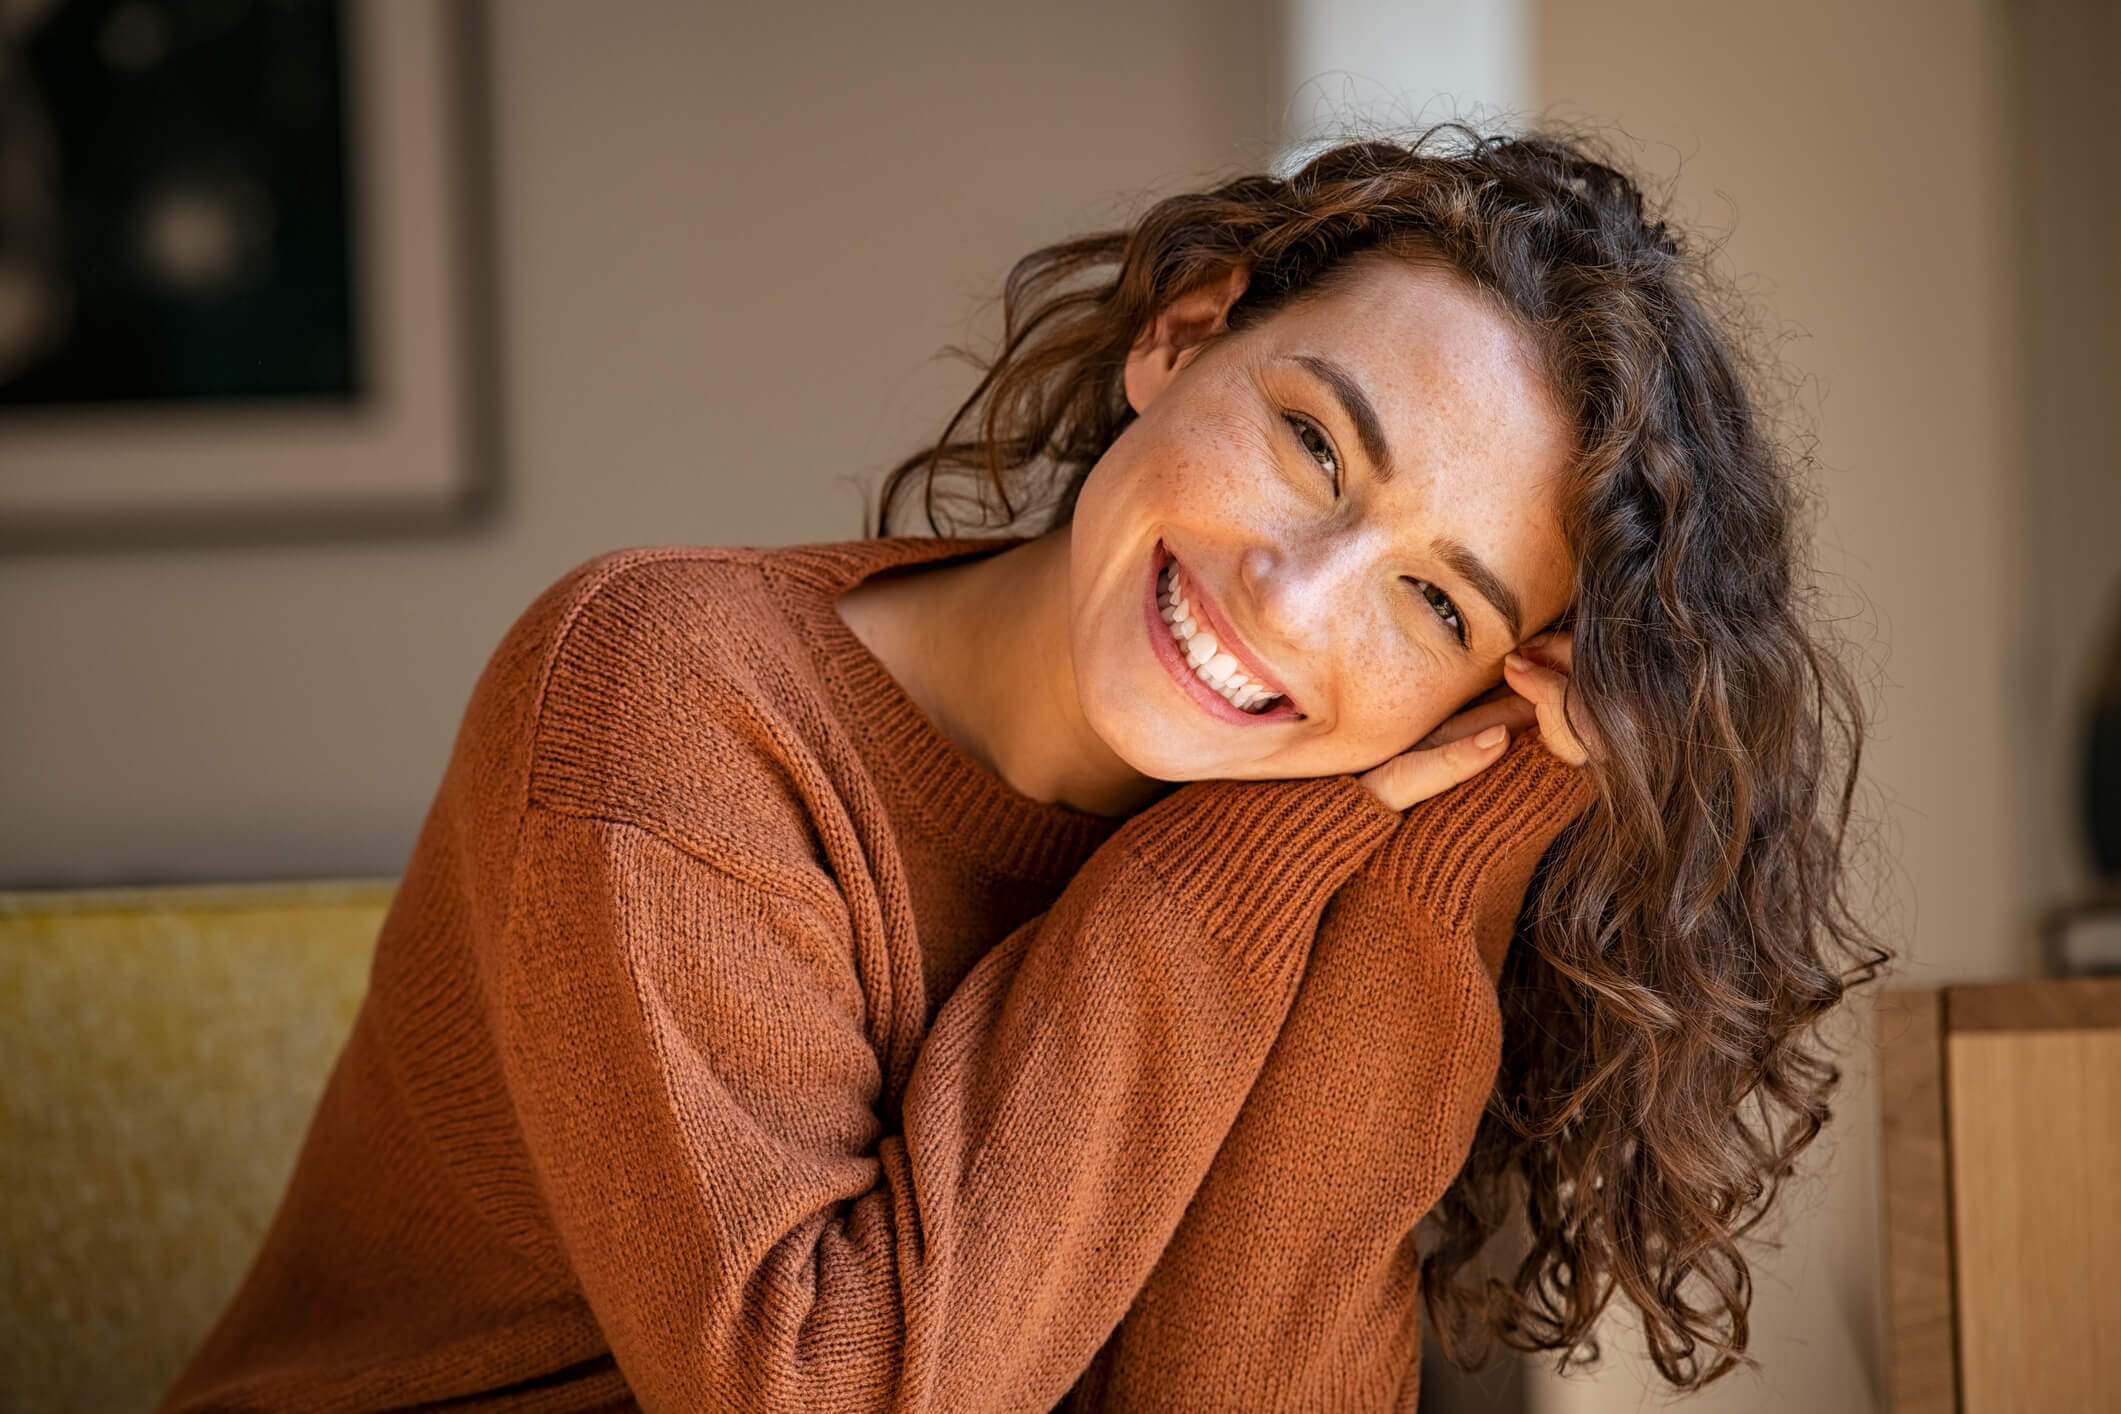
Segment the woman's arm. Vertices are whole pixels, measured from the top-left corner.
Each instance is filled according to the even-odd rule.
[[[1349,776],[1310,780],[1185,785],[1120,826],[1047,910],[994,947],[939,1009],[894,1116],[887,1111],[866,970],[882,959],[811,877],[779,880],[630,825],[533,803],[525,822],[505,929],[479,943],[509,1093],[561,1250],[635,1395],[647,1410],[1049,1410],[1082,1372],[1155,1267],[1282,1027],[1324,904],[1400,821]]]
[[[1589,799],[1588,780],[1526,733],[1487,774],[1412,809],[1390,839],[1326,907],[1301,987],[1260,1076],[1161,1262],[1069,1405],[1074,1410],[1381,1410],[1414,1408],[1419,1352],[1419,1272],[1412,1231],[1463,1164],[1497,1070],[1500,1034],[1493,980],[1538,856]]]

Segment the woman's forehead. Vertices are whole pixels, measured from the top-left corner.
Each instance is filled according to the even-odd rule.
[[[1372,256],[1336,273],[1316,292],[1291,303],[1268,327],[1283,338],[1327,342],[1361,363],[1375,380],[1483,374],[1493,381],[1543,391],[1543,379],[1533,339],[1486,294],[1455,270],[1430,262]]]

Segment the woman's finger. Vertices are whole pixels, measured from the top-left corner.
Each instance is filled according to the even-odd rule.
[[[1448,719],[1417,744],[1417,749],[1433,748],[1499,724],[1512,729],[1527,728],[1536,725],[1536,715],[1529,701],[1508,689],[1504,682],[1502,696],[1480,698]]]
[[[1390,808],[1399,812],[1469,779],[1500,758],[1510,736],[1507,727],[1492,726],[1481,732],[1432,748],[1418,748],[1399,754],[1358,778]]]
[[[1539,724],[1542,740],[1550,752],[1572,765],[1581,766],[1587,762],[1588,754],[1570,726],[1566,712],[1567,674],[1534,662],[1525,655],[1514,653],[1505,659],[1506,682],[1533,704]]]

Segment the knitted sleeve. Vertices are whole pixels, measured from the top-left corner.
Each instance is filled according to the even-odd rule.
[[[880,1110],[881,1074],[861,971],[877,964],[873,940],[852,935],[848,912],[767,872],[713,861],[644,827],[533,804],[524,823],[506,927],[481,946],[506,1086],[561,1250],[635,1396],[646,1410],[1048,1410],[1067,1393],[1154,1269],[1283,1025],[1325,902],[1400,823],[1352,778],[1186,785],[1127,821],[1095,852],[1050,908],[993,947],[938,1010],[895,1114]]]
[[[1463,1165],[1500,1063],[1500,1026],[1494,979],[1538,857],[1592,797],[1587,775],[1560,762],[1529,734],[1480,777],[1416,807],[1325,910],[1298,996],[1238,1119],[1155,1272],[1070,1402],[1071,1410],[1413,1411],[1419,1358],[1419,1267],[1412,1231]]]

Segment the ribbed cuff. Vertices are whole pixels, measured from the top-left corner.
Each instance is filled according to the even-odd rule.
[[[1215,935],[1233,940],[1249,966],[1271,952],[1290,929],[1316,917],[1326,901],[1399,825],[1402,819],[1350,774],[1327,777],[1263,781],[1207,781],[1186,784],[1128,820],[1117,838],[1152,874],[1174,909]]]
[[[1591,773],[1560,760],[1531,732],[1513,742],[1500,761],[1473,778],[1409,809],[1396,831],[1370,861],[1367,872],[1406,895],[1444,927],[1453,927],[1497,881],[1527,878],[1539,855],[1596,797]]]

